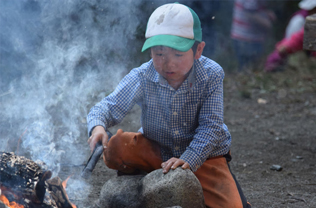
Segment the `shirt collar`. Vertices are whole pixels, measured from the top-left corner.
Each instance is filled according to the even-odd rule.
[[[208,74],[205,68],[204,69],[204,65],[201,63],[201,59],[203,61],[202,59],[206,57],[201,56],[201,58],[194,61],[195,71],[195,82],[199,83],[200,82],[204,81],[204,80],[208,79]]]

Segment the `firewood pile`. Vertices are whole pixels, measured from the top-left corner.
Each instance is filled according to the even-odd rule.
[[[10,202],[13,201],[22,205],[26,208],[31,207],[60,208],[71,208],[76,207],[71,204],[61,181],[58,176],[51,179],[52,173],[43,162],[35,162],[22,156],[18,156],[13,153],[4,152],[0,152],[0,178],[1,194],[5,196]],[[46,194],[47,191],[50,194]]]

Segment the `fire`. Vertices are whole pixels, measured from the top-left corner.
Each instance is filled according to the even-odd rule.
[[[17,203],[13,201],[14,202],[9,202],[9,201],[4,195],[0,195],[0,200],[7,206],[11,208],[24,208],[24,206]]]
[[[18,203],[14,201],[10,202],[6,196],[5,195],[8,191],[11,194],[16,195],[9,190],[11,189],[7,189],[6,187],[0,185],[0,201],[2,201],[7,207],[12,208],[26,208],[23,205],[19,204]],[[70,174],[67,179],[62,182],[61,184],[64,190],[66,189],[68,180],[71,176]],[[64,197],[67,197],[68,201],[72,207],[73,208],[77,208],[76,205],[70,202],[68,196],[66,192],[62,192],[64,193]],[[61,181],[60,180],[59,185]],[[17,195],[16,198],[18,198]]]
[[[71,203],[65,189],[70,176],[64,181],[63,181],[58,177],[51,178],[52,172],[41,168],[37,163],[22,156],[18,156],[13,153],[0,152],[0,163],[1,167],[0,174],[0,205],[4,204],[8,207],[12,208],[39,207],[47,203],[54,202],[61,208],[67,207],[78,208],[73,204]],[[45,198],[47,192],[50,195]]]
[[[66,189],[67,185],[67,183],[69,179],[72,175],[71,175],[66,178],[68,179],[65,179],[62,183],[63,188]],[[76,205],[75,206],[72,202],[71,204],[73,208],[77,208]],[[68,196],[67,194],[67,197],[69,200]]]

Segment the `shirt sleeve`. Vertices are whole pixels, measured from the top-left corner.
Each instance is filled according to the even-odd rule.
[[[223,119],[223,85],[224,73],[221,69],[209,82],[208,89],[208,93],[200,111],[199,120],[199,125],[195,132],[196,132],[192,141],[180,158],[189,163],[191,170],[194,172],[204,163],[207,158],[221,155],[225,155],[229,150],[231,142],[231,137],[226,125],[224,124]]]
[[[96,126],[103,126],[106,130],[110,127],[120,123],[127,114],[133,107],[137,101],[141,96],[141,87],[138,68],[134,69],[122,79],[114,91],[93,107],[91,109],[87,117],[88,129],[88,134],[90,137],[92,129]]]

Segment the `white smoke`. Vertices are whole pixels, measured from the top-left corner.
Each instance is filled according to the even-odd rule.
[[[133,61],[130,57],[136,50],[138,42],[135,38],[141,12],[139,8],[140,1],[130,0],[125,2],[120,1],[76,0],[12,0],[8,1],[0,1],[0,107],[0,151],[14,151],[18,154],[25,155],[34,161],[42,160],[57,176],[63,163],[78,165],[83,164],[88,157],[89,152],[87,142],[86,116],[91,107],[105,95],[112,91],[124,74],[131,70],[127,66]],[[89,186],[81,181],[75,181],[68,187],[76,189],[81,185],[82,190],[88,190]]]
[[[92,0],[88,1],[56,0],[12,0],[8,1],[0,1],[0,107],[0,151],[14,151],[20,155],[24,155],[35,161],[40,160],[46,163],[55,176],[60,172],[62,164],[82,165],[86,161],[90,152],[86,143],[87,137],[86,116],[90,108],[104,96],[112,91],[124,74],[131,70],[126,66],[131,63],[130,57],[137,45],[135,38],[136,30],[139,24],[139,1],[102,1]],[[67,191],[72,198],[83,198],[90,189],[90,185],[81,180],[72,179],[67,187]],[[85,193],[77,192],[84,189]]]

